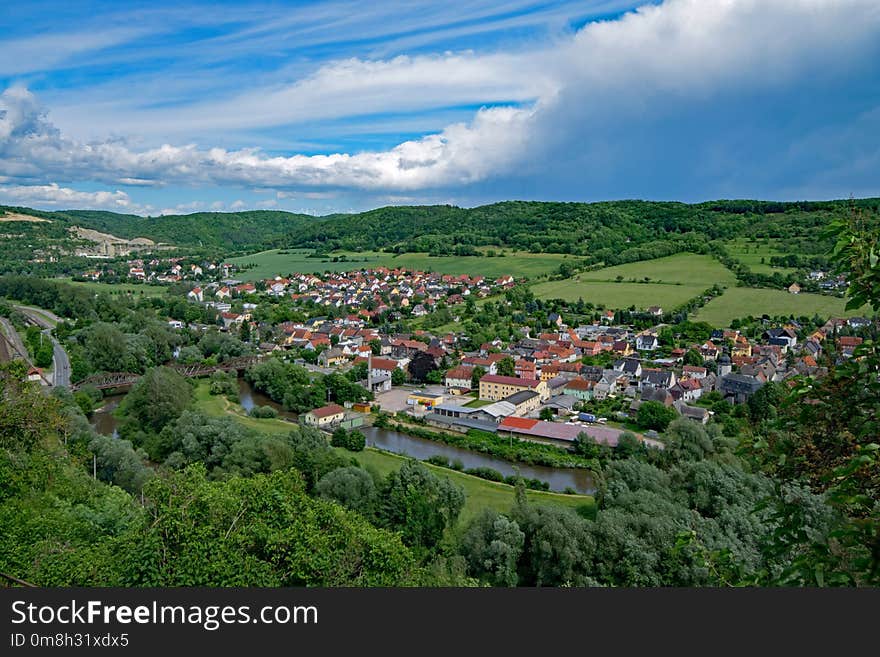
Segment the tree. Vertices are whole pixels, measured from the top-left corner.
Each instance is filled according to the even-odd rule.
[[[642,428],[664,431],[670,423],[677,415],[674,409],[667,407],[659,402],[651,401],[647,401],[642,403],[639,407],[637,415],[637,422]]]
[[[498,361],[496,366],[497,375],[515,377],[515,362],[512,357],[508,356]]]
[[[166,367],[158,367],[150,370],[136,383],[120,405],[120,411],[130,422],[134,422],[138,428],[148,431],[158,433],[170,422],[179,417],[192,399],[192,387],[186,379],[174,370]]]
[[[475,366],[472,372],[471,381],[471,389],[478,389],[480,380],[486,373],[486,370],[481,366]]]
[[[438,369],[437,363],[432,355],[426,352],[419,352],[412,357],[408,365],[408,369],[411,377],[414,381],[421,383],[427,382],[430,374]]]
[[[515,506],[512,517],[524,535],[524,545],[519,567],[519,583],[529,586],[559,586],[563,585],[584,586],[596,583],[590,575],[590,561],[596,545],[589,531],[587,522],[570,509],[555,507],[535,507],[520,502]]]
[[[243,321],[239,333],[239,339],[244,343],[250,342],[251,337],[251,329],[250,322],[247,321]]]
[[[93,370],[112,372],[121,370],[119,365],[127,361],[127,347],[125,335],[115,325],[99,322],[89,327],[83,334],[83,342],[86,355],[92,366]]]
[[[392,372],[391,380],[393,385],[398,386],[403,385],[406,381],[406,372],[402,368],[396,367]]]
[[[356,363],[346,374],[346,377],[353,382],[365,381],[368,377],[368,366],[367,362]]]
[[[288,441],[293,450],[291,465],[301,473],[305,480],[307,490],[313,490],[318,480],[332,470],[349,465],[349,461],[331,448],[324,436],[320,431],[309,427],[302,426],[288,435]]]
[[[702,366],[704,362],[702,355],[695,349],[689,349],[685,354],[683,358],[683,362],[685,365],[698,366]]]
[[[316,491],[319,497],[336,501],[347,508],[365,515],[369,515],[373,512],[377,497],[377,490],[373,479],[367,471],[359,467],[350,466],[342,468],[338,468],[326,474],[317,482]]]
[[[643,447],[636,436],[632,432],[626,431],[619,435],[616,450],[617,455],[621,458],[628,458],[637,454],[643,450]]]
[[[142,450],[135,450],[130,441],[96,434],[89,444],[89,450],[95,454],[97,474],[101,480],[117,485],[131,493],[139,493],[147,482],[154,476],[153,470],[144,464],[147,454]]]
[[[470,524],[461,539],[460,550],[467,561],[469,573],[494,586],[516,586],[518,581],[517,564],[523,549],[525,536],[516,522],[491,509],[485,509]]]
[[[555,416],[553,409],[548,407],[543,407],[540,412],[540,419],[546,421],[552,421]]]
[[[363,451],[366,443],[366,439],[363,433],[357,430],[347,431],[342,427],[337,427],[334,431],[331,438],[331,446],[343,448],[353,452]]]
[[[405,544],[422,551],[433,549],[439,542],[446,528],[453,525],[463,507],[465,498],[463,489],[446,478],[439,478],[418,461],[410,459],[397,471],[389,474],[381,489],[379,515],[380,522],[385,526],[400,531]]]
[[[62,427],[62,421],[58,413],[58,401],[46,397],[41,393],[39,386],[26,381],[27,368],[23,361],[16,360],[0,364],[0,448],[16,451],[28,452],[43,439]]]
[[[369,525],[363,518],[327,501],[311,499],[305,494],[298,473],[292,470],[245,478],[237,477],[211,482],[202,467],[192,466],[184,471],[151,481],[144,491],[153,515],[150,521],[116,539],[119,578],[113,582],[121,586],[178,586],[187,585],[246,586],[394,586],[408,582],[414,563],[411,555],[395,535]]]

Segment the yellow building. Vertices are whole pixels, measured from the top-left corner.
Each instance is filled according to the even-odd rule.
[[[741,356],[750,357],[752,354],[752,346],[746,338],[742,336],[737,336],[733,341],[731,349],[731,356]]]
[[[341,406],[337,404],[330,404],[310,411],[304,414],[303,419],[306,425],[318,427],[323,427],[339,423],[345,418],[345,409]]]
[[[534,391],[538,393],[541,402],[549,397],[549,390],[545,381],[524,379],[513,377],[486,374],[480,379],[479,392],[479,398],[483,400],[500,401],[518,392],[525,391]]]
[[[419,405],[424,406],[427,410],[443,403],[444,399],[444,395],[419,392],[414,392],[407,397],[407,405]]]

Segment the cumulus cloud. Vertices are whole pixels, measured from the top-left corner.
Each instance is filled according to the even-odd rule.
[[[411,192],[467,186],[481,181],[567,168],[580,174],[619,170],[622,149],[612,141],[619,136],[621,145],[633,146],[624,133],[633,124],[653,125],[659,117],[680,117],[708,99],[779,88],[815,78],[832,78],[875,46],[880,29],[880,5],[872,0],[670,0],[658,6],[647,6],[618,19],[589,24],[571,38],[530,57],[519,55],[400,57],[380,62],[349,60],[332,64],[290,86],[277,88],[267,95],[237,97],[208,117],[203,106],[177,113],[181,121],[225,122],[234,112],[257,117],[259,121],[278,124],[324,113],[344,115],[382,110],[395,95],[413,96],[405,108],[431,107],[445,98],[492,103],[507,96],[520,102],[515,105],[483,107],[469,120],[382,151],[312,155],[271,156],[255,148],[232,150],[187,144],[137,150],[124,140],[79,141],[60,133],[32,93],[21,87],[8,88],[0,97],[0,172],[8,179],[23,183],[85,180],[124,185],[209,185],[286,190],[354,189],[377,193]],[[723,169],[725,160],[716,156],[715,165]]]
[[[52,206],[64,208],[86,208],[105,209],[120,212],[141,212],[146,208],[133,203],[128,195],[123,190],[87,192],[59,186],[55,183],[44,185],[14,185],[8,186],[0,185],[0,196],[6,203],[33,206]]]
[[[141,184],[195,184],[242,185],[248,187],[350,187],[362,189],[417,189],[439,184],[465,184],[502,170],[506,164],[518,158],[524,143],[525,125],[533,114],[530,110],[506,107],[481,109],[470,124],[453,124],[441,133],[402,143],[389,151],[308,156],[268,157],[256,149],[229,151],[219,148],[201,149],[194,145],[178,146],[167,145],[137,153],[122,141],[81,143],[63,136],[48,120],[33,94],[21,87],[7,89],[0,97],[0,167],[11,176],[26,180],[38,180],[45,176],[69,179],[86,172],[90,179],[107,183],[124,183],[135,179]]]

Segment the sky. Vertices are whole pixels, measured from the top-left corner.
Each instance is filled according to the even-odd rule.
[[[214,2],[0,1],[0,203],[50,209],[88,208],[147,215],[215,210],[278,209],[315,214],[359,211],[392,204],[451,204],[468,207],[508,199],[578,201],[632,199],[699,201],[726,198],[793,200],[880,196],[880,3],[876,0],[558,0],[388,1]]]

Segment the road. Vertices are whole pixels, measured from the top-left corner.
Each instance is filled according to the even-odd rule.
[[[69,357],[60,343],[51,333],[56,324],[63,320],[50,312],[42,309],[25,306],[15,306],[15,308],[25,315],[41,328],[43,333],[53,341],[53,379],[52,384],[56,387],[69,387],[70,383],[71,369]]]

